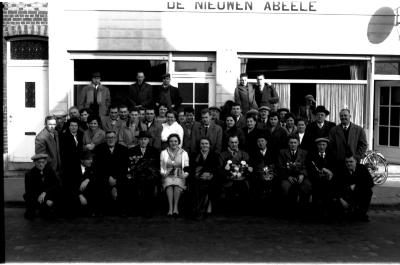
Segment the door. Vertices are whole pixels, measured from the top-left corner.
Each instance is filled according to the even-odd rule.
[[[35,150],[34,146],[35,136],[44,128],[44,119],[48,106],[48,67],[44,63],[40,64],[30,64],[29,61],[23,62],[19,61],[18,64],[10,62],[7,67],[7,99],[8,143],[8,151],[10,162],[30,162]]]
[[[375,81],[375,99],[374,122],[374,149],[380,151],[389,162],[400,163],[400,81]]]
[[[215,105],[215,78],[197,77],[175,77],[171,76],[171,84],[178,87],[181,96],[183,100],[182,105],[183,107],[188,106],[192,106],[195,110],[196,115],[196,119],[200,119],[200,114],[202,109]]]

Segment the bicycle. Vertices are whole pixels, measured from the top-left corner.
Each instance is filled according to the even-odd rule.
[[[381,185],[385,183],[387,179],[388,175],[388,163],[387,161],[382,154],[374,150],[368,150],[365,155],[363,159],[361,160],[361,164],[365,165],[369,171],[373,179],[374,184],[379,185]]]

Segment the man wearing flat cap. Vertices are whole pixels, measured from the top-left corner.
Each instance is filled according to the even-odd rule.
[[[91,109],[94,115],[97,116],[103,117],[107,115],[107,112],[110,105],[111,101],[110,93],[108,88],[100,83],[101,77],[99,72],[92,73],[92,79],[91,83],[83,88],[80,94],[79,101],[79,105],[78,105],[80,109],[87,108]]]
[[[26,203],[26,207],[25,218],[30,219],[34,219],[36,215],[38,209],[39,213],[45,217],[50,214],[54,214],[54,207],[58,200],[58,195],[60,192],[60,184],[52,167],[47,164],[48,154],[40,153],[35,155],[31,158],[33,161],[35,166],[25,174],[25,190],[24,199]]]
[[[316,118],[316,120],[307,125],[306,128],[302,145],[305,150],[315,152],[316,150],[315,140],[319,138],[329,138],[329,133],[331,129],[335,126],[335,123],[326,120],[326,118],[330,113],[324,106],[320,105],[321,106],[317,106],[313,112]]]
[[[139,214],[148,217],[152,215],[154,208],[155,198],[155,194],[154,192],[157,182],[160,181],[159,174],[160,160],[159,162],[160,152],[156,149],[149,145],[149,141],[152,137],[150,133],[146,131],[141,131],[138,136],[139,140],[139,144],[133,147],[128,150],[129,162],[128,171],[126,175],[121,179],[122,183],[121,188],[121,194],[123,202],[123,209],[126,214],[133,215]]]
[[[313,187],[312,192],[313,204],[318,212],[320,214],[325,215],[329,214],[329,210],[332,210],[334,195],[335,197],[335,180],[334,176],[335,168],[335,161],[332,155],[327,148],[329,143],[329,139],[322,137],[314,140],[314,144],[316,147],[315,151],[309,153],[307,161],[307,165],[309,177]]]
[[[220,115],[221,111],[220,108],[216,107],[217,106],[213,106],[209,108],[211,117],[211,121],[218,125],[222,128],[224,127],[224,123],[221,119],[220,121]]]
[[[177,87],[175,87],[170,84],[171,78],[169,73],[162,75],[162,85],[154,90],[154,101],[155,103],[157,108],[161,105],[165,105],[168,109],[172,109],[176,111],[177,111],[180,106],[182,102],[182,97],[181,99],[180,93]]]
[[[257,124],[257,128],[264,130],[266,130],[268,126],[269,122],[268,123],[269,114],[271,110],[271,108],[265,105],[263,105],[258,108],[259,118]]]
[[[298,118],[304,119],[307,123],[309,123],[315,120],[315,116],[314,116],[313,112],[315,108],[315,104],[316,102],[313,95],[310,94],[305,96],[305,105],[303,105],[299,107]]]

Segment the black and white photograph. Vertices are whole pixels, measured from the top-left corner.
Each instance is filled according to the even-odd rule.
[[[400,0],[172,0],[104,1],[84,0],[34,1],[0,2],[2,20],[3,96],[3,217],[4,241],[0,263],[296,263],[400,263]]]

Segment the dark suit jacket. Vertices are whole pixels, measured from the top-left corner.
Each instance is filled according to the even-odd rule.
[[[353,153],[355,158],[359,161],[364,155],[367,149],[368,144],[366,139],[366,135],[362,127],[359,126],[352,123],[350,123],[349,129],[348,142],[346,142],[345,134],[341,125],[337,125],[331,129],[329,134],[330,144],[334,157],[336,157],[337,161],[344,161],[345,157],[346,146],[348,146]]]
[[[302,143],[302,148],[303,146],[305,150],[310,151],[316,151],[316,145],[315,140],[319,138],[329,138],[329,133],[331,129],[335,126],[335,123],[329,121],[325,121],[323,127],[320,129],[318,126],[316,121],[307,125]]]
[[[136,145],[128,150],[128,155],[131,156],[143,156],[143,160],[144,159],[151,161],[150,164],[155,167],[159,168],[160,164],[160,152],[155,148],[149,145],[146,148],[144,155],[142,154],[141,150],[140,145]]]
[[[250,164],[253,168],[255,173],[256,172],[263,172],[264,167],[268,166],[269,167],[273,166],[274,164],[271,153],[267,148],[267,150],[264,156],[259,149],[257,150],[253,150],[252,154],[251,152],[250,155]]]
[[[137,82],[129,86],[129,90],[128,99],[130,107],[134,107],[138,105],[145,107],[151,106],[153,103],[153,87],[149,84],[144,82],[140,88]]]
[[[63,183],[65,183],[69,180],[73,181],[73,179],[80,171],[80,155],[83,149],[83,133],[78,130],[77,135],[78,144],[76,145],[73,135],[68,131],[63,134],[61,138],[61,157],[63,168]]]
[[[278,125],[272,133],[272,127],[267,127],[267,133],[268,131],[270,137],[268,141],[268,148],[271,152],[274,158],[276,164],[278,162],[278,158],[280,150],[283,149],[287,148],[288,144],[287,135],[287,133],[285,129]]]
[[[213,174],[216,178],[216,174],[218,173],[219,160],[219,156],[215,153],[211,151],[210,151],[205,161],[203,157],[203,156],[200,152],[196,154],[192,157],[191,168],[191,172],[192,172],[191,176],[195,178],[196,176],[196,168],[198,167],[202,167],[201,173],[207,172]]]
[[[214,124],[216,123],[211,122],[207,131],[207,135],[205,132],[205,127],[200,123],[195,125],[193,128],[191,137],[192,141],[191,146],[192,150],[191,151],[195,153],[198,153],[200,149],[199,148],[199,144],[200,140],[202,137],[206,137],[210,139],[211,143],[211,150],[217,153],[220,153],[222,148],[222,128],[218,125]]]
[[[177,87],[176,87],[169,85],[170,93],[171,100],[173,105],[175,105],[174,110],[177,111],[180,106],[182,102],[182,97],[181,99],[180,93]],[[160,102],[160,90],[163,89],[165,89],[161,86],[154,88],[153,91],[154,102],[159,105],[160,104],[165,104],[164,102]]]
[[[238,136],[239,142],[239,149],[243,150],[243,147],[244,149],[246,139],[243,131],[240,127],[239,129],[235,124],[235,126],[231,128],[224,131],[223,130],[222,145],[222,151],[223,151],[227,150],[228,146],[229,137],[234,136],[234,135]]]
[[[161,149],[161,133],[163,129],[162,125],[158,122],[155,120],[154,120],[149,127],[147,121],[145,121],[145,123],[147,127],[147,132],[151,134],[152,137],[149,142],[149,145],[155,148],[160,151]]]
[[[54,137],[51,135],[49,131],[45,128],[36,136],[35,141],[35,154],[43,153],[48,155],[48,162],[56,173],[58,175],[60,174],[61,168],[60,144],[60,142],[59,137],[57,132],[54,133]]]
[[[42,192],[46,192],[46,199],[53,200],[58,197],[60,190],[60,184],[52,167],[48,163],[43,170],[43,176],[40,172],[35,166],[25,174],[25,191],[24,198],[29,205],[36,204],[38,197]]]
[[[251,109],[258,109],[258,106],[256,102],[255,96],[255,92],[253,87],[252,84],[248,83],[247,86],[238,85],[235,90],[234,94],[234,98],[235,102],[240,104],[243,112],[244,113]]]
[[[94,159],[95,173],[96,178],[98,178],[107,183],[110,176],[117,179],[117,186],[118,184],[118,179],[121,179],[126,174],[128,166],[128,152],[127,148],[117,143],[115,145],[112,155],[106,142],[96,146],[94,150],[95,155]]]
[[[200,126],[200,123],[196,121],[192,122],[194,123],[188,124],[190,123],[181,124],[182,127],[184,131],[183,144],[183,149],[188,152],[188,154],[194,153],[193,152],[194,148],[192,146],[192,136],[193,128],[196,126]]]
[[[306,151],[299,148],[297,149],[296,156],[294,160],[292,160],[290,151],[287,147],[287,149],[284,149],[280,150],[278,163],[279,177],[282,179],[288,179],[289,176],[296,177],[301,174],[303,174],[306,178],[307,176],[306,161],[307,153]],[[295,162],[297,165],[295,169],[288,169],[287,164],[291,162]]]
[[[319,179],[319,172],[316,170],[322,170],[322,168],[325,168],[329,170],[333,173],[337,173],[337,167],[335,164],[335,159],[332,155],[331,153],[327,152],[325,154],[325,158],[320,157],[319,153],[317,152],[311,152],[313,153],[308,153],[307,160],[307,169],[310,181],[314,181]]]
[[[344,166],[342,167],[340,172],[338,176],[339,189],[342,193],[346,191],[350,185],[354,184],[359,187],[357,188],[366,189],[371,189],[374,185],[372,177],[369,172],[367,168],[363,165],[361,164],[357,164],[354,172],[352,176],[348,169]]]
[[[260,135],[267,135],[267,130],[263,130],[256,128],[258,127],[254,128],[251,132],[248,132],[248,128],[247,127],[242,131],[244,132],[245,140],[244,150],[248,153],[252,153],[257,150],[258,150],[257,142],[259,134]],[[267,139],[269,139],[268,135],[267,137]]]
[[[239,165],[238,164],[242,161],[246,161],[248,164],[250,158],[247,152],[240,150],[237,152],[235,156],[233,156],[231,152],[229,150],[222,152],[219,157],[219,168],[218,168],[220,172],[218,177],[224,179],[226,176],[225,167],[228,160],[231,160],[233,164]]]
[[[235,117],[235,121],[236,123],[235,122],[236,127],[242,129],[246,127],[247,126],[246,119],[245,115],[241,115],[238,121],[237,122]]]
[[[261,92],[261,90],[260,86],[256,85],[254,85],[256,101],[259,107],[262,106],[266,106],[271,107],[272,104],[279,102],[279,97],[274,87],[266,84],[265,83]]]

